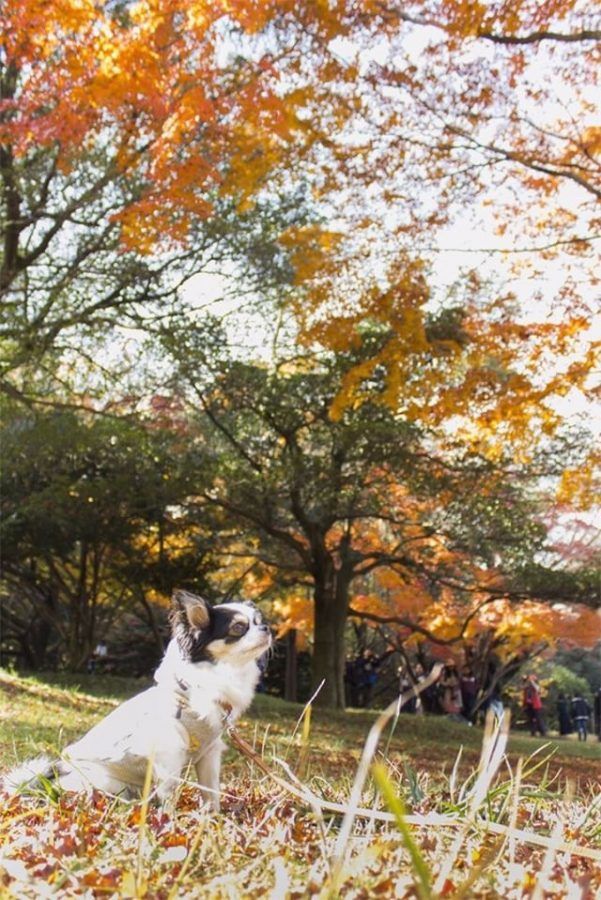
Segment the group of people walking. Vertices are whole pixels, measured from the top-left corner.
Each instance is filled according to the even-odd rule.
[[[465,722],[474,723],[478,712],[491,709],[499,719],[503,714],[503,706],[498,685],[481,685],[469,663],[460,667],[452,663],[445,666],[437,683],[419,693],[414,689],[428,674],[418,666],[410,673],[405,665],[398,669],[400,694],[404,696],[401,711],[407,713],[425,712],[443,714]],[[347,661],[346,672],[347,701],[351,707],[366,707],[370,705],[378,678],[378,670],[385,657],[377,657],[369,648]],[[557,711],[560,735],[567,735],[576,730],[579,740],[586,741],[592,711],[589,702],[579,693],[570,698],[560,692],[557,704]],[[531,735],[546,736],[548,732],[541,687],[535,674],[523,675],[522,688],[522,709]]]
[[[579,741],[586,741],[592,712],[591,706],[587,700],[581,693],[577,693],[569,699],[564,693],[560,693],[557,702],[557,715],[560,735],[565,736],[576,730]],[[540,687],[536,676],[531,674],[523,677],[523,693],[522,697],[523,707],[531,734],[545,736],[547,732],[547,728],[543,714],[543,704]]]
[[[557,709],[559,725],[559,730],[561,735],[567,735],[574,731],[577,732],[579,741],[586,741],[588,736],[588,729],[592,711],[590,705],[586,699],[579,692],[571,698],[566,697],[564,693],[560,693],[557,702]]]
[[[475,717],[477,700],[480,687],[479,681],[470,666],[465,664],[460,671],[454,663],[445,666],[436,687],[437,700],[441,712],[452,717],[461,717],[472,724]]]
[[[426,712],[443,714],[472,723],[476,717],[480,684],[471,666],[465,664],[460,671],[454,663],[445,666],[438,681],[418,696],[414,694],[403,702],[401,711],[413,713],[423,708]],[[410,695],[414,683],[411,679],[406,669],[402,668],[399,671],[399,689],[401,694]],[[502,714],[502,705],[500,710],[492,705],[498,702],[498,698],[494,691],[483,706],[492,706],[497,714]],[[417,685],[425,676],[425,672],[417,670]]]

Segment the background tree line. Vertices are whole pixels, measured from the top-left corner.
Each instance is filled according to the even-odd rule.
[[[551,444],[527,465],[508,458],[491,461],[398,415],[380,400],[387,387],[385,377],[371,376],[371,399],[332,417],[331,408],[345,377],[381,337],[376,330],[356,351],[299,355],[274,367],[229,355],[221,326],[214,321],[204,336],[172,323],[163,329],[162,342],[169,372],[162,394],[154,393],[136,414],[101,416],[70,409],[29,409],[9,400],[3,415],[2,526],[2,646],[33,667],[60,665],[83,668],[100,636],[104,638],[133,609],[161,653],[165,609],[173,586],[182,585],[217,596],[230,592],[260,600],[284,626],[304,627],[311,638],[313,684],[326,680],[321,699],[327,705],[344,705],[344,669],[350,616],[388,629],[387,644],[401,651],[418,637],[441,647],[461,647],[481,633],[490,635],[485,653],[501,650],[510,670],[559,636],[593,644],[597,634],[592,609],[598,605],[594,555],[566,569],[545,561],[550,539],[541,517],[548,501],[540,484],[586,451],[574,437]],[[511,641],[499,621],[512,617]]]

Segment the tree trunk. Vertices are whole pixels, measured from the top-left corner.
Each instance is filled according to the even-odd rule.
[[[293,702],[297,702],[297,646],[296,642],[297,632],[294,628],[289,630],[286,636],[286,655],[285,684],[284,699]]]
[[[345,709],[345,631],[348,609],[348,581],[340,579],[340,573],[335,573],[332,585],[316,585],[314,596],[315,609],[314,642],[312,669],[313,691],[324,681],[323,685],[315,702],[318,706]]]
[[[160,661],[165,651],[165,635],[161,630],[154,610],[151,603],[147,599],[143,589],[139,588],[137,592],[137,596],[141,606],[146,614],[146,622],[149,626],[152,632],[157,651],[157,665]]]

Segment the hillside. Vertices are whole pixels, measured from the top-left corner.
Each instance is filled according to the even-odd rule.
[[[67,897],[86,889],[90,896],[207,897],[271,896],[276,897],[333,896],[365,898],[373,896],[523,896],[523,886],[536,884],[542,870],[558,887],[558,897],[569,883],[601,887],[601,744],[558,741],[545,742],[518,734],[510,738],[508,761],[486,787],[486,819],[466,819],[483,733],[437,717],[401,716],[392,739],[385,731],[379,749],[385,752],[390,782],[403,798],[413,824],[409,838],[389,822],[359,819],[353,826],[338,877],[332,867],[335,840],[342,819],[328,811],[332,804],[346,805],[364,740],[375,717],[374,712],[313,712],[292,737],[303,707],[260,695],[249,713],[238,729],[258,755],[251,763],[232,747],[226,755],[222,779],[224,814],[215,818],[199,808],[199,796],[192,786],[181,789],[177,815],[172,819],[153,804],[123,803],[95,794],[91,801],[79,796],[18,798],[3,804],[0,819],[0,880],[14,897],[38,897],[49,889]],[[0,673],[0,770],[41,751],[56,752],[125,697],[145,686],[141,681],[93,676],[26,678]],[[361,806],[383,809],[370,782],[362,795]],[[308,788],[324,803],[321,811],[291,793]],[[418,855],[406,849],[413,839]]]
[[[143,680],[110,676],[70,675],[21,678],[0,672],[0,685],[3,701],[0,711],[0,764],[3,769],[19,760],[43,751],[56,752],[87,729],[120,701],[143,689],[148,684]],[[464,768],[468,769],[478,762],[482,737],[481,728],[469,728],[443,718],[401,715],[388,749],[391,759],[399,758],[419,767],[421,772],[436,775],[450,770],[461,747]],[[312,712],[310,764],[314,769],[334,767],[337,759],[357,758],[376,714],[371,711],[323,711],[315,708]],[[549,756],[548,773],[557,778],[597,782],[601,776],[601,744],[592,738],[584,745],[575,739],[533,738],[521,731],[512,733],[508,746],[510,762],[544,749],[545,757]],[[277,753],[286,749],[303,706],[258,694],[249,713],[240,724],[240,731],[247,739],[256,734],[261,742],[266,732]]]

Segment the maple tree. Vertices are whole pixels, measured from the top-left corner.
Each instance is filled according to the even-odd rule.
[[[586,12],[573,0],[523,1],[513,4],[421,0],[410,3],[337,0],[333,3],[167,0],[96,4],[91,0],[28,0],[10,7],[0,49],[0,165],[3,229],[0,270],[6,364],[5,392],[27,396],[32,363],[48,379],[63,380],[70,353],[97,361],[92,344],[100,333],[113,339],[117,327],[147,328],[182,306],[181,284],[209,263],[252,270],[264,283],[287,283],[276,299],[293,312],[303,346],[348,357],[318,419],[325,436],[359,423],[360,462],[373,466],[355,488],[380,485],[379,516],[395,490],[407,491],[402,526],[452,509],[446,490],[465,500],[468,485],[482,506],[456,504],[452,530],[466,545],[429,548],[427,534],[404,534],[434,556],[408,555],[404,565],[431,576],[468,558],[490,561],[474,523],[489,523],[482,479],[490,479],[490,492],[507,490],[508,459],[532,467],[562,419],[551,403],[576,387],[587,394],[593,358],[587,338],[590,315],[585,292],[597,277],[589,265],[598,228],[599,138],[591,98],[596,32],[587,25]],[[328,496],[320,526],[288,497],[295,530],[285,541],[319,574],[319,590],[333,591],[332,575],[350,553],[379,564],[390,555],[385,528],[358,532],[331,492],[341,466],[330,456],[331,471],[314,482]],[[276,382],[285,394],[296,380],[299,409],[321,376],[311,360],[278,383],[252,365],[245,373],[274,408],[257,438],[246,429],[268,413],[251,404],[248,424],[235,417],[240,434],[221,429],[231,410],[201,396],[216,435],[230,442],[229,464],[266,470],[274,453],[278,466],[295,460],[295,429],[268,441],[278,410]],[[432,263],[447,225],[485,220],[491,203],[501,250],[528,260],[521,272],[502,271],[496,282],[483,265],[462,276],[453,295],[441,297]],[[594,455],[565,468],[562,499],[590,503],[595,485]],[[389,482],[383,446],[370,444],[377,422],[400,430],[399,463],[412,469]],[[335,635],[333,702],[340,702],[342,613],[316,631]],[[506,533],[536,543],[516,503]],[[532,561],[523,590],[544,595],[548,578]],[[252,482],[234,512],[246,520],[259,503]],[[536,310],[524,311],[524,294],[511,291],[511,277],[525,277]],[[207,337],[192,315],[187,320],[193,358]],[[468,567],[468,582],[481,591],[482,573]],[[264,463],[246,446],[254,439],[260,444]],[[556,583],[556,598],[575,582]],[[490,504],[492,516],[502,517],[502,505]],[[180,359],[174,368],[191,383]],[[302,484],[319,473],[310,468]]]
[[[171,385],[187,408],[188,438],[212,461],[210,486],[190,496],[187,513],[200,521],[213,509],[222,565],[215,578],[222,587],[228,583],[255,597],[273,598],[280,620],[313,635],[313,686],[327,679],[319,700],[325,705],[342,705],[346,625],[367,579],[388,572],[411,605],[405,619],[412,631],[436,634],[427,617],[446,613],[448,627],[456,631],[463,615],[481,625],[486,613],[479,607],[511,596],[517,601],[533,597],[523,575],[544,543],[545,527],[534,515],[537,507],[528,489],[528,467],[515,468],[509,458],[494,462],[457,443],[452,455],[446,441],[380,402],[388,390],[385,372],[372,374],[370,399],[332,416],[332,406],[348,373],[356,370],[382,337],[377,331],[356,350],[338,354],[302,355],[273,367],[230,359],[216,333],[210,338],[183,328],[179,335],[167,330],[165,341],[173,368]],[[577,601],[572,579],[559,594],[567,603]],[[581,598],[595,603],[596,589],[587,582],[581,586]],[[374,596],[367,612],[376,620],[381,607]],[[399,616],[397,600],[384,610]],[[545,599],[542,584],[536,598]]]
[[[348,615],[395,629],[389,638],[405,642],[413,635],[452,649],[490,633],[489,648],[517,657],[571,620],[572,612],[557,613],[548,602],[597,602],[594,557],[566,572],[556,564],[565,557],[560,547],[550,547],[553,560],[532,562],[544,547],[546,524],[533,518],[527,469],[493,462],[463,449],[450,459],[446,445],[375,401],[387,387],[383,376],[373,384],[373,400],[332,420],[330,406],[347,372],[361,363],[361,352],[297,358],[275,370],[230,359],[218,328],[212,336],[184,329],[179,335],[167,330],[165,340],[178,357],[171,384],[180,397],[155,395],[146,422],[138,426],[109,417],[88,420],[80,413],[24,413],[21,407],[5,408],[3,445],[9,461],[3,468],[3,638],[41,662],[52,643],[66,664],[77,669],[86,660],[97,634],[128,609],[138,609],[159,644],[163,638],[156,617],[174,585],[185,583],[210,593],[239,593],[272,602],[281,628],[295,626],[314,640],[314,680],[329,679],[321,701],[339,705]]]
[[[580,652],[595,647],[601,638],[601,623],[597,610],[577,602],[578,573],[573,580],[563,582],[563,602],[536,599],[535,591],[521,595],[508,590],[504,597],[488,593],[485,586],[468,596],[459,589],[426,590],[423,583],[404,580],[391,570],[376,579],[377,583],[354,597],[350,615],[377,629],[385,642],[396,648],[408,670],[417,681],[415,662],[419,661],[427,670],[436,658],[462,665],[468,664],[476,677],[479,688],[476,709],[482,706],[495,689],[504,687],[521,670],[542,654],[548,656],[559,649],[578,648]],[[594,585],[590,584],[590,596],[594,596]]]
[[[502,229],[535,230],[541,243],[566,248],[582,271],[598,223],[591,202],[598,200],[598,129],[591,122],[592,60],[598,35],[572,0],[485,4],[434,0],[316,4],[276,0],[263,4],[154,0],[100,5],[88,0],[29,0],[10,7],[0,53],[2,92],[0,128],[3,219],[2,288],[8,315],[5,331],[10,367],[22,365],[77,329],[147,321],[152,306],[176,297],[178,285],[212,255],[236,257],[245,217],[298,182],[308,185],[314,196],[315,223],[304,224],[291,215],[275,223],[269,234],[292,257],[300,292],[291,298],[303,331],[324,341],[352,341],[356,321],[374,306],[394,332],[386,358],[402,369],[408,336],[425,350],[421,304],[403,300],[403,288],[417,259],[437,248],[416,245],[467,207],[492,196]],[[504,341],[566,340],[584,325],[574,308],[559,326],[528,334],[509,323],[489,336],[500,353]],[[464,394],[488,380],[476,377],[487,347],[483,342],[463,383]],[[513,382],[510,400],[525,410],[541,399]],[[575,305],[569,281],[555,292],[556,305]],[[333,294],[351,311],[331,328]],[[588,361],[571,368],[568,378],[582,382]],[[392,293],[374,289],[385,271]],[[391,372],[391,398],[398,392],[399,375]],[[412,258],[398,257],[399,246]],[[555,98],[560,80],[564,96]]]
[[[376,272],[396,263],[399,246],[414,258],[427,259],[440,248],[435,233],[460,214],[465,231],[474,241],[465,250],[480,252],[478,226],[486,217],[482,210],[488,205],[497,224],[497,250],[516,255],[539,248],[526,259],[529,299],[536,300],[539,291],[552,292],[554,303],[572,318],[590,313],[586,292],[595,282],[594,240],[598,239],[598,201],[600,196],[599,133],[594,94],[596,79],[595,62],[601,31],[593,29],[582,5],[563,0],[542,4],[528,0],[512,4],[418,0],[404,4],[382,2],[346,7],[344,39],[339,40],[339,61],[354,72],[354,81],[343,89],[351,112],[325,150],[319,194],[327,208],[329,190],[336,195],[335,222],[352,221],[352,233],[338,236],[361,250],[361,261],[353,275],[360,280],[358,292],[348,278],[341,289],[360,297]],[[314,306],[327,305],[326,289],[336,280],[336,266],[318,274],[313,296]],[[553,268],[553,282],[547,285],[536,277],[546,268]],[[322,98],[335,91],[332,79],[317,95]],[[550,259],[560,254],[563,268],[549,267]],[[393,287],[399,272],[393,271],[390,281]]]
[[[149,0],[126,4],[96,3],[91,0],[29,0],[8,7],[0,47],[0,162],[2,221],[0,273],[5,390],[17,395],[24,365],[42,366],[53,350],[60,358],[49,358],[46,375],[51,377],[65,351],[82,353],[82,336],[115,335],[115,327],[142,327],[177,300],[179,288],[191,275],[211,267],[237,265],[260,272],[264,285],[281,265],[282,249],[273,241],[283,229],[301,221],[298,191],[257,197],[252,211],[242,209],[245,198],[258,194],[290,143],[286,101],[276,93],[269,59],[235,52],[232,40],[256,31],[275,11],[254,6]]]
[[[494,689],[508,684],[518,671],[542,653],[547,655],[559,647],[593,648],[601,638],[598,589],[599,555],[587,557],[585,566],[557,553],[546,530],[543,534],[534,517],[527,526],[525,517],[534,513],[530,502],[506,490],[506,471],[500,476],[503,483],[475,498],[474,493],[455,490],[457,499],[453,501],[448,485],[443,497],[452,509],[440,509],[441,496],[420,501],[407,495],[407,487],[391,484],[388,488],[385,527],[356,528],[355,542],[361,546],[361,537],[375,556],[379,547],[384,564],[365,575],[359,573],[352,586],[348,617],[377,631],[381,646],[395,649],[417,681],[416,659],[427,671],[436,658],[470,665],[480,687],[476,709],[483,705]],[[294,627],[310,639],[316,621],[309,598],[293,591],[276,604],[284,629]],[[401,520],[415,543],[404,557],[389,550],[391,543],[398,539]],[[486,533],[485,542],[463,540],[465,525],[477,536]],[[457,519],[452,508],[455,502],[462,503],[465,524]],[[420,518],[427,516],[429,531],[420,526]],[[544,566],[540,559],[553,553],[555,557]],[[515,506],[509,515],[502,509],[497,506]],[[478,516],[475,511],[482,505],[489,508]],[[518,517],[523,517],[521,533],[517,527]]]
[[[296,266],[297,295],[292,300],[304,337],[336,350],[361,340],[361,324],[367,317],[388,331],[388,339],[360,369],[349,373],[335,407],[361,401],[363,382],[376,367],[387,367],[389,392],[384,400],[414,418],[436,426],[445,419],[466,430],[483,452],[496,453],[500,442],[522,439],[522,452],[538,433],[554,429],[560,420],[552,401],[576,388],[590,395],[590,373],[595,361],[588,332],[597,277],[594,243],[598,238],[599,162],[594,100],[595,58],[600,32],[590,28],[584,10],[571,2],[498,4],[423,2],[336,5],[331,17],[344,26],[333,45],[338,51],[337,66],[331,59],[312,80],[308,62],[300,76],[313,91],[313,124],[332,95],[347,105],[328,143],[315,145],[313,164],[318,173],[318,206],[331,225],[329,233],[315,232],[312,253],[294,244],[307,229],[291,229],[286,240]],[[499,255],[513,255],[513,266],[500,260],[501,274],[485,263],[488,251],[457,278],[453,300],[429,276],[434,258],[459,221],[466,236],[466,254],[483,250],[478,225],[491,232]],[[443,341],[427,327],[428,311],[440,303],[457,326]]]

